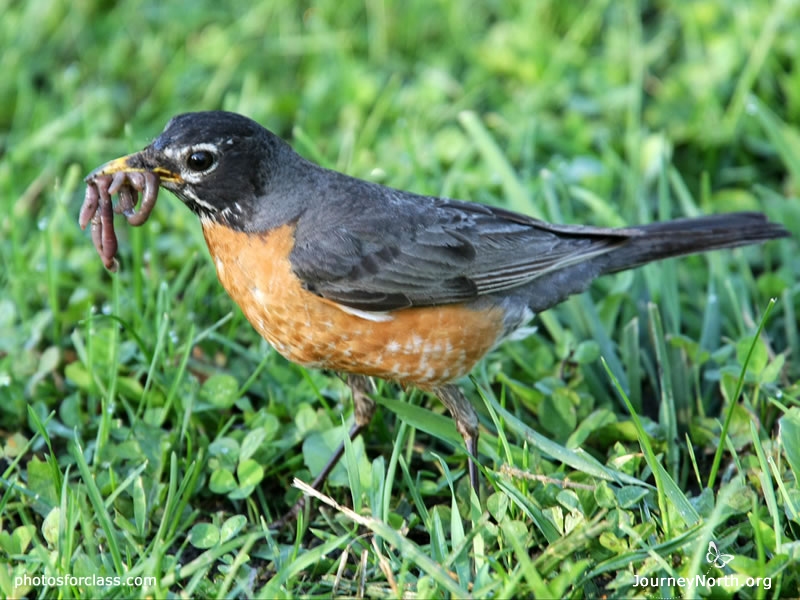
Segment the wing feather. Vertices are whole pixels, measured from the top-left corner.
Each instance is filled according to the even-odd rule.
[[[298,220],[295,247],[290,257],[294,271],[311,292],[358,310],[384,311],[413,306],[425,306],[469,301],[483,295],[511,290],[553,271],[583,262],[610,251],[639,233],[636,229],[609,229],[580,226],[556,226],[509,211],[474,203],[412,195],[376,186],[370,202],[381,201],[381,206],[370,210],[361,202],[338,203],[342,206],[357,207],[351,212],[325,222]]]

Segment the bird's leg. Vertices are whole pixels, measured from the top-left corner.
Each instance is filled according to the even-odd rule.
[[[479,494],[479,483],[477,466],[475,462],[478,452],[478,439],[479,435],[477,414],[472,405],[456,385],[446,385],[432,390],[438,397],[450,412],[455,421],[457,430],[462,436],[465,442],[467,450],[470,455],[468,465],[470,482],[475,494]]]
[[[354,423],[348,434],[351,442],[368,426],[375,412],[375,401],[368,395],[375,392],[374,386],[369,377],[357,375],[347,375],[347,383],[351,391],[354,405]],[[337,448],[329,460],[311,484],[312,489],[319,490],[331,472],[341,459],[345,451],[345,442],[343,441]],[[270,524],[270,528],[278,529],[296,519],[297,515],[305,508],[306,496],[301,496],[288,512],[278,520]]]
[[[368,395],[375,392],[374,386],[369,377],[357,375],[347,375],[347,383],[351,391],[354,405],[354,423],[348,434],[351,442],[368,426],[375,412],[375,401]],[[311,485],[313,489],[319,489],[345,452],[345,443],[342,442]]]

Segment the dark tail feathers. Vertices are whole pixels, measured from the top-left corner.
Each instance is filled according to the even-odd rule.
[[[641,234],[634,235],[617,249],[597,259],[602,265],[601,270],[604,274],[616,272],[632,268],[657,260],[718,249],[736,247],[758,243],[772,239],[786,237],[790,234],[783,226],[768,221],[763,213],[751,212],[734,213],[674,220],[629,228]]]

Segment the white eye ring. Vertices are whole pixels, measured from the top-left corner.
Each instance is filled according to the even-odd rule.
[[[219,163],[219,151],[217,146],[213,144],[197,144],[189,148],[183,155],[181,162],[181,168],[183,179],[189,182],[196,183],[216,169]]]
[[[186,163],[187,167],[192,170],[198,172],[203,172],[209,170],[214,165],[216,158],[213,154],[205,150],[200,150],[191,153],[187,158]]]

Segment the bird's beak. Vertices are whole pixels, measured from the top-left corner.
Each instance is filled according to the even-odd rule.
[[[86,176],[85,181],[87,182],[98,176],[105,175],[110,175],[121,172],[150,172],[156,174],[160,178],[161,182],[176,183],[181,184],[183,180],[180,174],[160,166],[152,166],[145,155],[144,151],[142,151],[115,159],[104,164],[93,170],[90,174]]]

